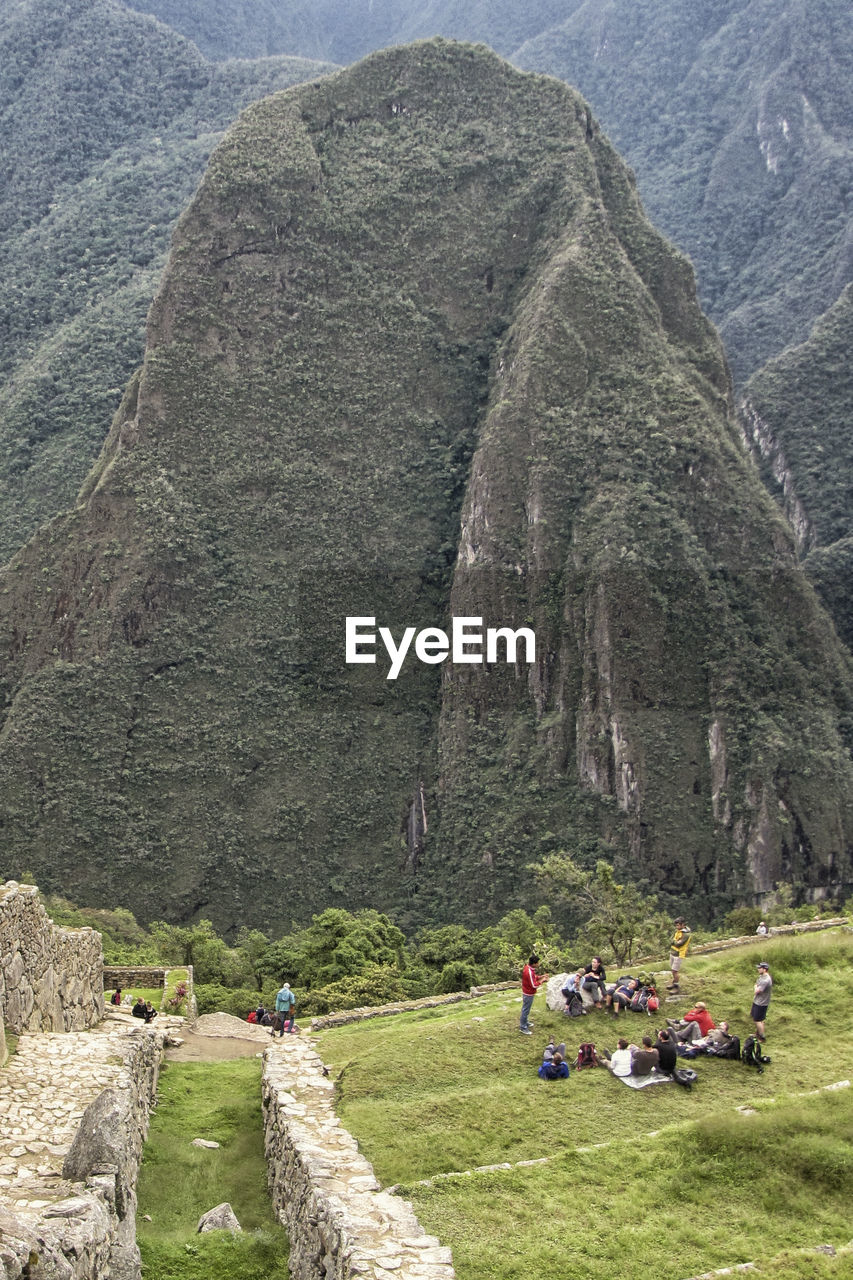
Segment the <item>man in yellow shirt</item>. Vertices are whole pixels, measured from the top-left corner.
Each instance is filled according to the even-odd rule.
[[[680,917],[674,921],[674,933],[670,945],[670,962],[672,982],[668,989],[672,993],[679,993],[679,982],[681,966],[688,949],[691,932],[684,919]]]

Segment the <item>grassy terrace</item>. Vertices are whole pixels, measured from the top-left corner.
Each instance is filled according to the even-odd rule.
[[[261,1065],[257,1057],[224,1062],[166,1064],[160,1076],[157,1108],[153,1115],[139,1180],[138,1236],[145,1280],[280,1280],[287,1280],[288,1237],[275,1219],[267,1193],[261,1121],[260,1083]],[[196,1235],[196,1223],[203,1213],[225,1200],[230,1202],[244,1231],[239,1236],[219,1231]],[[192,1146],[194,1137],[220,1142],[218,1150]]]
[[[690,1093],[672,1084],[633,1092],[601,1070],[573,1073],[568,1081],[540,1082],[535,1071],[550,1033],[567,1038],[572,1051],[583,1038],[612,1049],[617,1032],[634,1040],[661,1022],[631,1014],[617,1022],[601,1012],[578,1022],[548,1012],[541,994],[534,1009],[535,1035],[524,1038],[516,1032],[519,1000],[508,992],[468,1004],[330,1030],[320,1035],[320,1050],[339,1082],[339,1112],[384,1184],[401,1184],[425,1227],[452,1247],[459,1279],[553,1280],[554,1272],[597,1280],[655,1275],[656,1280],[680,1280],[708,1270],[753,1260],[774,1277],[850,1277],[853,1257],[802,1257],[797,1251],[820,1244],[845,1245],[851,1240],[850,1202],[853,1195],[853,1089],[813,1093],[853,1075],[849,996],[853,935],[840,932],[766,942],[689,962],[683,987],[687,1000],[665,1007],[669,1016],[704,998],[717,1020],[727,1017],[742,1038],[752,1029],[747,1018],[757,959],[768,958],[775,978],[766,1049],[774,1061],[761,1076],[737,1062],[697,1060],[700,1082]],[[479,1166],[546,1158],[546,1164],[471,1174]],[[454,1173],[461,1175],[418,1186],[421,1180]]]

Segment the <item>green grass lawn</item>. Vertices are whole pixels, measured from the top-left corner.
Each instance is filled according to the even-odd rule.
[[[288,1238],[274,1217],[267,1193],[260,1102],[260,1060],[254,1058],[212,1063],[170,1063],[163,1068],[139,1180],[138,1230],[145,1280],[229,1280],[238,1274],[242,1280],[283,1280],[287,1275]],[[219,1232],[196,1235],[197,1222],[203,1213],[223,1201],[230,1202],[244,1231],[240,1236]],[[218,1150],[193,1147],[194,1137],[220,1142]]]
[[[853,1191],[853,1090],[796,1097],[853,1075],[849,996],[853,936],[842,932],[768,941],[688,962],[680,1005],[665,1004],[656,1020],[630,1014],[616,1022],[603,1013],[572,1021],[547,1011],[542,994],[536,1000],[533,1038],[517,1033],[520,998],[505,992],[470,1003],[328,1030],[319,1036],[321,1053],[338,1083],[338,1111],[385,1185],[402,1183],[424,1226],[452,1247],[459,1280],[485,1276],[538,1280],[560,1274],[632,1280],[651,1271],[658,1280],[675,1280],[742,1261],[763,1260],[776,1275],[836,1277],[845,1273],[831,1259],[803,1260],[791,1252],[817,1243],[845,1244],[853,1234],[849,1208]],[[543,1047],[552,1032],[574,1052],[583,1038],[612,1049],[618,1033],[634,1040],[701,998],[743,1038],[751,1031],[748,1015],[757,960],[767,958],[775,978],[766,1049],[773,1059],[762,1076],[738,1062],[697,1059],[700,1082],[690,1093],[670,1084],[633,1092],[602,1070],[574,1072],[568,1081],[543,1082],[535,1075]],[[549,1163],[414,1185],[437,1174],[544,1157]]]

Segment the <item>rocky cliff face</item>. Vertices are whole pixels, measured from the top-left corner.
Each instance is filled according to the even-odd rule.
[[[850,762],[837,731],[851,683],[833,631],[797,571],[791,535],[762,488],[733,426],[727,376],[716,337],[697,307],[690,268],[645,221],[630,178],[577,95],[559,82],[518,73],[486,50],[438,41],[385,52],[325,81],[287,91],[249,109],[220,146],[176,234],[169,268],[149,319],[146,357],[74,511],[48,525],[3,573],[0,632],[6,712],[0,740],[6,854],[77,899],[124,901],[147,916],[207,914],[220,926],[286,924],[323,904],[394,906],[403,920],[497,912],[529,900],[528,861],[558,845],[602,853],[677,895],[758,892],[783,875],[817,890],[849,878]],[[376,665],[345,663],[345,618],[372,617],[399,639],[405,628],[450,627],[450,615],[536,631],[535,661],[427,664],[410,655],[392,682],[381,646]]]

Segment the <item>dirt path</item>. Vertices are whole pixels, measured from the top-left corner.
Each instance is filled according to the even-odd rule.
[[[165,1049],[165,1060],[179,1062],[228,1060],[243,1057],[258,1056],[271,1042],[269,1029],[256,1027],[238,1018],[222,1013],[215,1013],[201,1016],[190,1030],[188,1026],[178,1034],[183,1042],[180,1046]]]

